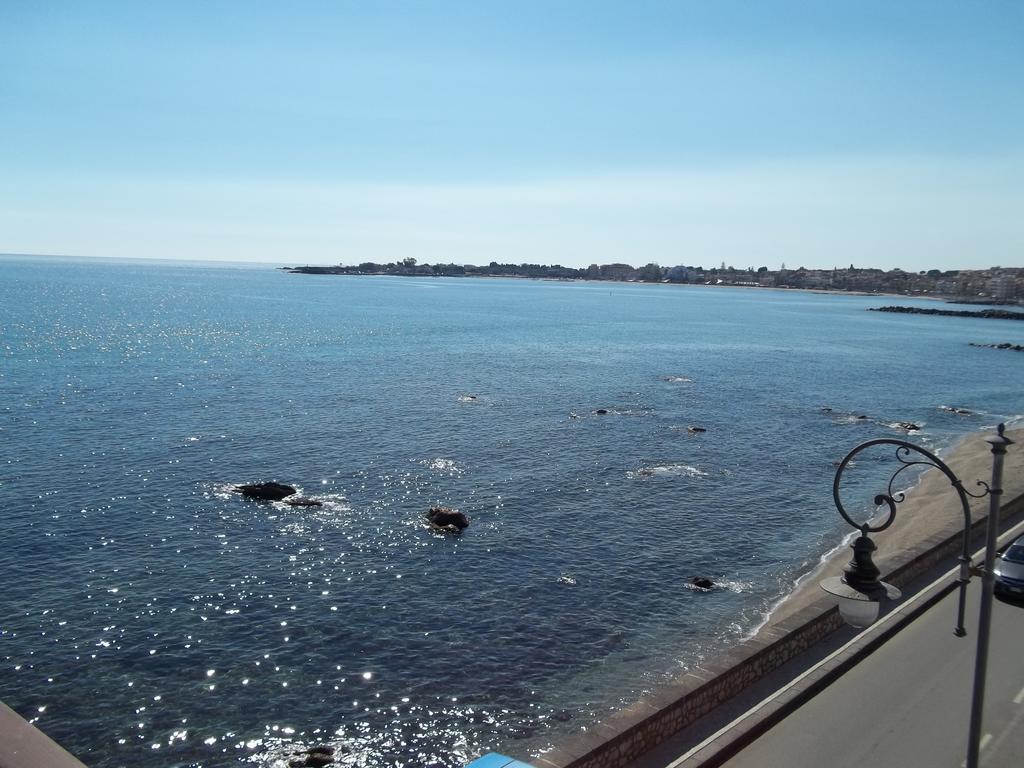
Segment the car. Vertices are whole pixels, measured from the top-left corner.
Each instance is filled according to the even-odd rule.
[[[995,594],[1024,600],[1024,534],[1015,539],[1005,551],[999,555],[995,562],[994,573],[995,578],[994,589]]]

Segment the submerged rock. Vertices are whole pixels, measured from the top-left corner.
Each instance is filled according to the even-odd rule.
[[[959,415],[973,415],[973,412],[968,409],[954,406],[940,406],[940,410],[942,410],[953,413]]]
[[[977,343],[971,342],[969,346],[985,348],[1001,349],[1017,351],[1024,351],[1024,345],[1007,343],[989,344]]]
[[[714,586],[714,582],[710,579],[706,577],[693,577],[690,582],[693,586],[703,590],[711,590]]]
[[[442,506],[437,506],[429,509],[426,516],[433,527],[442,531],[452,533],[457,533],[469,526],[469,519],[464,513]]]
[[[297,489],[291,486],[274,482],[263,482],[265,483],[248,484],[237,486],[232,490],[248,498],[270,501],[280,501],[286,497],[296,493]]]
[[[285,499],[283,503],[296,507],[323,507],[323,502],[313,499],[302,497],[291,499]]]
[[[686,428],[691,433],[703,433],[707,431],[707,429],[703,427],[694,425],[691,425]]]
[[[897,422],[895,427],[908,431],[918,431],[921,429],[919,425],[909,422]]]
[[[594,411],[595,414],[600,415],[606,415],[608,412],[608,410],[603,408],[599,408]]]
[[[298,759],[289,760],[289,768],[323,768],[323,766],[331,765],[335,763],[334,755],[336,750],[332,747],[324,745],[315,746],[307,750],[291,753],[299,756]]]

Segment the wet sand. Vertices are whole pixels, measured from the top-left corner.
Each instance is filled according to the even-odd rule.
[[[932,469],[925,473],[918,484],[908,491],[904,502],[897,505],[896,520],[889,529],[871,536],[879,548],[874,557],[884,571],[883,561],[887,555],[900,551],[917,549],[925,539],[936,533],[952,534],[963,529],[963,516],[959,500],[948,479],[940,471]],[[829,555],[816,569],[800,578],[791,594],[777,605],[761,629],[772,626],[823,597],[818,581],[827,577],[840,575],[850,559],[850,545],[845,544]],[[957,443],[950,452],[940,457],[962,481],[966,490],[975,493],[983,490],[976,485],[976,480],[991,481],[992,453],[984,438],[996,434],[994,429],[970,434]],[[1003,504],[1007,503],[1024,493],[1024,428],[1008,430],[1005,435],[1016,442],[1008,448],[1004,459],[1003,482]],[[988,514],[989,498],[970,499],[972,521],[984,519]],[[851,507],[855,502],[855,496],[844,494],[844,506]],[[893,469],[899,467],[893,459]]]

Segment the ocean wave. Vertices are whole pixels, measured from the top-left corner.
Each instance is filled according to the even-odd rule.
[[[714,585],[713,589],[708,589],[701,587],[689,582],[683,583],[683,587],[692,591],[704,593],[717,589],[739,594],[750,591],[753,587],[752,582],[729,579],[717,579],[709,576]]]
[[[662,377],[662,380],[671,383],[692,383],[693,379],[685,376],[671,375]]]
[[[923,430],[923,426],[921,425],[909,422],[877,422],[882,426],[904,433],[917,433]]]
[[[709,476],[709,473],[696,467],[680,463],[672,464],[658,465],[642,467],[635,470],[631,470],[626,473],[628,478],[633,479],[642,479],[659,476],[672,476],[705,477]]]
[[[424,459],[417,462],[422,466],[434,472],[452,477],[460,476],[464,474],[466,470],[464,466],[452,459],[438,457],[433,459]]]

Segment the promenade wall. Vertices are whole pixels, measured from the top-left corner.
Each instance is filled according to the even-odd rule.
[[[537,768],[623,768],[740,693],[844,625],[831,598],[824,597],[770,627],[711,662],[683,676],[676,682],[622,710],[596,726],[532,760]],[[877,562],[884,580],[901,587],[943,563],[956,560],[962,549],[963,527],[951,534],[948,529],[924,539],[916,549],[892,555]],[[1001,522],[1024,513],[1024,497],[1023,493],[1001,507]],[[977,535],[986,525],[987,516],[974,521],[972,528]]]

